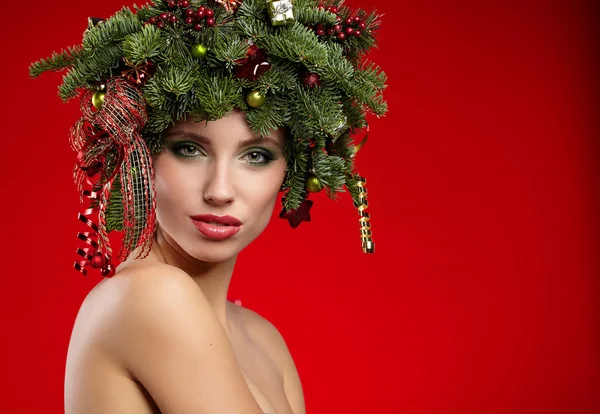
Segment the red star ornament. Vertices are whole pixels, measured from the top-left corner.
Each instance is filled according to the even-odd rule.
[[[280,217],[288,220],[292,228],[297,228],[303,221],[307,222],[311,222],[310,211],[314,201],[308,200],[304,200],[298,209],[286,212],[285,207],[281,212],[279,216]]]

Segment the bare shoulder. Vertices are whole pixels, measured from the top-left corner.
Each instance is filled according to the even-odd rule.
[[[111,358],[127,369],[131,377],[143,385],[163,414],[203,413],[212,414],[227,412],[261,414],[260,406],[256,402],[246,384],[226,334],[215,313],[201,290],[185,272],[165,264],[154,263],[150,265],[130,266],[117,273],[113,278],[104,280],[91,293],[91,300],[103,305],[98,317],[96,341]]]
[[[254,340],[261,344],[267,352],[271,354],[278,362],[284,379],[284,389],[289,402],[294,414],[305,414],[306,412],[303,389],[297,368],[288,346],[282,334],[276,326],[260,314],[250,309],[239,306],[243,321],[247,331],[252,335]]]

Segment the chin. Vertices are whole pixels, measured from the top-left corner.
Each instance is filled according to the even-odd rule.
[[[238,254],[243,248],[234,243],[229,243],[229,245],[221,241],[220,242],[206,241],[206,240],[196,244],[189,250],[185,252],[192,257],[202,262],[211,263],[219,263],[228,261],[237,256]]]
[[[224,262],[236,257],[257,235],[252,235],[249,239],[248,234],[241,234],[244,232],[239,233],[225,240],[210,240],[199,234],[192,238],[184,249],[188,255],[200,261],[210,263],[215,263]]]

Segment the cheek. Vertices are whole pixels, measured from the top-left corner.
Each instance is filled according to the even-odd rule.
[[[181,206],[193,190],[194,181],[189,174],[185,174],[185,170],[178,165],[177,161],[172,159],[165,154],[156,160],[154,165],[155,173],[155,178],[154,176],[157,210],[173,206]]]
[[[285,162],[266,172],[259,177],[254,177],[253,182],[248,185],[244,186],[246,194],[246,198],[249,200],[256,217],[260,217],[261,221],[268,222],[270,217],[285,175]]]

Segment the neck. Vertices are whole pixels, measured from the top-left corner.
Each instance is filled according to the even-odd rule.
[[[228,336],[233,333],[232,310],[231,304],[227,300],[227,295],[237,257],[237,255],[224,262],[214,263],[202,262],[189,255],[168,236],[162,232],[159,225],[156,232],[151,250],[145,260],[156,261],[176,267],[184,271],[191,277],[201,290],[215,312]]]

